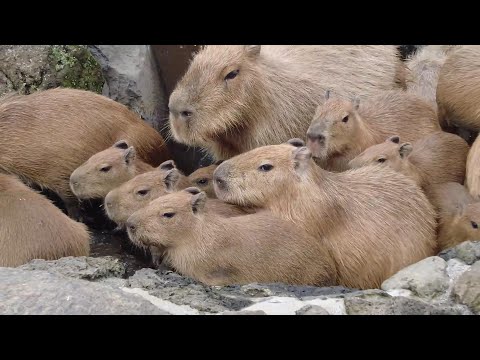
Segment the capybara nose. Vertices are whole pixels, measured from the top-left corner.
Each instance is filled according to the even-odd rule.
[[[133,223],[129,222],[127,222],[126,226],[128,230],[129,231],[133,233],[134,231],[135,233],[136,227]]]
[[[226,189],[227,185],[226,180],[228,176],[229,168],[228,170],[228,165],[224,162],[215,169],[213,176],[214,183],[218,188],[222,190]]]
[[[216,185],[219,189],[224,190],[226,189],[226,182],[222,179],[218,177],[214,177],[214,181]]]
[[[325,137],[323,134],[312,132],[307,132],[307,137],[309,141],[313,142],[317,142],[321,143],[325,142]]]
[[[170,113],[174,115],[174,116],[186,121],[190,119],[193,115],[194,112],[192,108],[189,108],[189,107],[182,104],[174,103],[169,104],[169,109]]]
[[[108,201],[105,202],[106,207],[111,208],[112,207],[112,203]]]

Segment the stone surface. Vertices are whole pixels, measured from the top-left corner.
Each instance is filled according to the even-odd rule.
[[[19,269],[26,270],[42,270],[54,273],[58,273],[65,276],[70,277],[89,280],[95,280],[112,277],[123,277],[126,272],[125,266],[116,259],[110,256],[96,258],[88,257],[65,257],[58,260],[48,261],[37,259],[19,267]]]
[[[462,274],[458,279],[455,285],[453,290],[455,299],[460,302],[470,307],[475,313],[480,314],[480,261],[478,261],[473,265],[472,265],[471,269]]]
[[[296,315],[329,315],[329,314],[323,307],[316,305],[307,305],[296,311]]]
[[[464,262],[465,264],[470,265],[479,260],[480,260],[480,241],[467,241],[460,244],[455,247],[445,250],[437,255],[447,261],[455,258],[460,260]]]
[[[260,310],[256,311],[226,311],[218,315],[268,315],[263,311]]]
[[[387,291],[395,289],[404,289],[412,291],[413,294],[420,297],[431,298],[444,294],[447,290],[449,286],[449,278],[446,272],[447,265],[445,261],[441,258],[434,256],[425,259],[415,264],[409,266],[401,270],[390,278],[383,282],[381,288]]]
[[[41,315],[39,314],[60,315],[161,315],[168,314],[140,296],[132,294],[100,284],[83,280],[75,279],[43,271],[35,271],[10,268],[0,268],[0,314]]]

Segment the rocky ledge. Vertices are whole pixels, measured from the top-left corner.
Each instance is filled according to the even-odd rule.
[[[240,286],[207,286],[173,272],[145,268],[138,270],[130,277],[122,260],[108,256],[95,258],[89,257],[68,257],[53,261],[35,260],[18,268],[0,268],[0,314],[140,314],[163,315],[171,314],[186,315],[259,315],[274,314],[297,315],[464,315],[480,314],[480,242],[466,242],[435,256],[427,258],[402,270],[383,283],[381,288],[361,291],[342,287],[331,287],[293,286],[282,284],[251,284]]]

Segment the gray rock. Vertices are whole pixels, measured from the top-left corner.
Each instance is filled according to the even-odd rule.
[[[221,314],[222,315],[267,315],[264,311],[258,310],[256,311],[226,311]]]
[[[329,314],[323,307],[316,305],[307,305],[296,311],[296,315],[329,315]]]
[[[390,278],[383,282],[381,288],[386,291],[397,289],[406,289],[411,291],[415,295],[426,298],[433,298],[445,293],[448,289],[449,285],[449,278],[446,272],[447,265],[445,261],[441,258],[434,256],[425,259],[415,264],[409,266],[401,270]]]
[[[430,304],[421,300],[403,297],[399,296],[400,297],[375,297],[363,298],[353,297],[345,298],[345,307],[348,315],[465,315],[471,313],[464,307],[451,304]]]
[[[240,291],[250,297],[258,297],[279,296],[286,297],[284,296],[296,297],[300,299],[306,299],[317,298],[322,296],[335,297],[351,293],[357,291],[356,289],[352,289],[341,286],[324,287],[306,286],[297,286],[278,283],[264,284],[253,283],[251,284],[240,286]]]
[[[75,278],[89,280],[95,280],[112,277],[121,277],[125,275],[126,271],[125,267],[119,260],[109,256],[96,258],[88,257],[65,257],[58,260],[49,261],[37,259],[19,267],[19,269],[26,270],[40,270],[47,271],[51,273],[58,273],[65,276]]]
[[[473,265],[471,266],[470,270],[462,274],[458,279],[454,286],[453,294],[456,300],[470,307],[475,313],[480,314],[480,261],[478,261]]]
[[[83,89],[101,93],[104,82],[100,67],[85,46],[79,45],[0,45],[0,95],[10,92],[15,92],[21,94],[29,94],[35,91],[45,89],[57,87],[66,87]]]
[[[470,265],[474,263],[480,259],[480,241],[467,241],[460,244],[455,247],[445,250],[437,255],[447,261],[454,258],[459,259],[465,263],[465,264]]]
[[[39,314],[60,315],[162,315],[169,314],[158,308],[148,301],[137,295],[129,294],[111,287],[83,280],[68,278],[62,275],[39,271],[23,270],[16,268],[0,268],[0,314],[41,315]]]

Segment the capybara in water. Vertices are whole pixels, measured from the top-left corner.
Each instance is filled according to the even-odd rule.
[[[168,151],[160,134],[125,106],[103,96],[88,91],[59,88],[36,92],[32,94],[9,97],[0,102],[0,171],[16,174],[23,180],[54,191],[62,198],[70,214],[74,217],[78,216],[78,203],[71,191],[69,181],[71,173],[94,154],[105,149],[121,139],[127,140],[130,145],[134,146],[139,156],[154,167],[169,158]]]
[[[198,169],[189,175],[188,178],[191,186],[199,188],[202,192],[203,190],[209,198],[216,198],[216,196],[213,187],[213,173],[216,168],[224,160],[220,160],[209,166],[202,167]]]
[[[426,136],[412,144],[408,143],[402,143],[400,136],[391,136],[383,143],[371,146],[355,158],[348,163],[351,168],[357,168],[368,165],[377,164],[381,164],[389,167],[410,177],[421,187],[425,189],[432,184],[439,184],[447,182],[454,182],[463,183],[465,176],[465,170],[466,160],[469,149],[468,145],[463,139],[456,135],[440,131]]]
[[[208,45],[198,52],[193,59],[186,73],[178,83],[169,100],[170,120],[170,130],[177,141],[190,145],[206,148],[217,160],[226,159],[259,146],[279,143],[294,137],[304,136],[317,106],[321,102],[325,89],[334,89],[337,93],[347,95],[364,94],[369,95],[375,90],[384,90],[405,87],[405,68],[399,56],[397,47],[380,45],[310,45],[306,46],[288,45]]]
[[[438,214],[438,239],[439,251],[455,246],[462,242],[469,240],[480,240],[480,230],[478,229],[480,225],[480,203],[470,195],[465,187],[458,183],[450,182],[446,183],[433,185],[428,189],[427,194],[430,200],[436,209]]]
[[[364,289],[380,286],[383,281],[401,269],[435,253],[435,212],[421,190],[411,179],[388,168],[369,166],[341,173],[327,172],[314,164],[311,152],[305,147],[296,147],[288,144],[261,147],[227,160],[217,167],[214,173],[214,187],[218,198],[230,203],[267,209],[283,219],[292,221],[326,244],[331,250],[336,261],[340,285]]]
[[[16,176],[0,174],[0,267],[16,267],[35,259],[53,260],[68,256],[89,256],[89,234],[84,224],[78,223],[68,217],[45,197],[26,186]]]
[[[404,141],[413,142],[432,132],[440,130],[435,110],[426,102],[417,96],[401,91],[392,90],[380,93],[370,98],[360,101],[360,99],[349,100],[336,96],[332,96],[327,90],[325,103],[317,108],[312,122],[307,132],[307,145],[316,161],[322,168],[332,171],[343,171],[348,169],[348,162],[370,146],[383,142],[388,137],[395,134],[401,136]]]
[[[456,46],[452,45],[429,45],[423,47],[413,54],[406,60],[406,65],[408,70],[407,83],[407,92],[414,94],[424,99],[436,109],[437,107],[436,96],[439,74],[448,54]]]
[[[128,218],[127,229],[130,239],[135,243],[145,246],[156,246],[164,249],[167,262],[180,273],[198,280],[208,285],[220,285],[243,284],[255,282],[271,283],[272,282],[324,286],[334,285],[336,281],[335,264],[326,246],[293,224],[278,218],[268,211],[262,211],[255,214],[226,218],[208,208],[208,203],[216,199],[208,199],[205,193],[194,187],[158,198]]]

